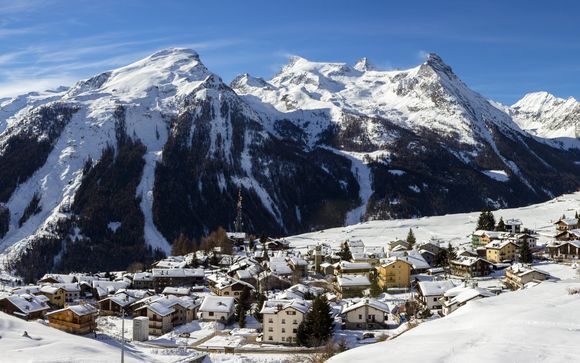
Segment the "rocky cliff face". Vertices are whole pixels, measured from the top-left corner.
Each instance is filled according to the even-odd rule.
[[[202,64],[196,52],[183,49],[167,49],[125,67],[80,82],[69,89],[27,95],[0,102],[0,250],[9,267],[31,276],[50,270],[88,270],[125,268],[134,261],[148,261],[170,250],[170,242],[182,232],[197,238],[220,226],[232,229],[238,189],[244,198],[244,228],[255,234],[285,235],[377,218],[390,218],[450,213],[490,207],[516,206],[539,201],[576,189],[580,183],[577,152],[550,147],[521,130],[508,115],[468,88],[437,55],[433,55],[423,64],[407,71],[378,71],[366,58],[354,65],[310,62],[296,57],[270,81],[242,74],[228,86]]]

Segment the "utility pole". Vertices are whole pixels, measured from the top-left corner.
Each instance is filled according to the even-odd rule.
[[[122,315],[122,323],[121,342],[121,363],[124,363],[124,352],[125,348],[124,333],[124,324],[125,312],[124,308],[121,309]]]

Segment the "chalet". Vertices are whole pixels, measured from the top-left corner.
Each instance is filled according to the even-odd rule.
[[[124,313],[130,316],[131,312],[130,305],[143,298],[154,295],[150,291],[142,290],[121,290],[112,295],[108,296],[98,301],[98,305],[101,315],[122,315]]]
[[[266,266],[269,271],[279,276],[290,276],[294,273],[285,257],[278,256],[280,257],[271,257],[269,261],[265,263]]]
[[[509,233],[514,234],[518,234],[522,232],[522,223],[520,219],[507,219],[505,222],[506,231]]]
[[[356,303],[342,308],[341,315],[346,329],[381,329],[386,328],[388,317],[391,312],[391,308],[387,304],[372,298],[364,298]]]
[[[335,270],[335,274],[339,276],[346,275],[361,275],[365,274],[368,275],[374,268],[368,263],[357,263],[342,261],[336,265]]]
[[[388,249],[389,251],[393,251],[396,249],[404,250],[408,250],[410,249],[410,245],[405,241],[401,240],[395,240],[393,241],[389,241],[387,244]]]
[[[417,284],[417,295],[418,299],[426,308],[433,309],[441,309],[442,307],[440,300],[443,296],[445,292],[456,286],[452,281],[448,280],[443,280],[441,281],[422,281]]]
[[[198,306],[194,300],[190,297],[164,296],[156,296],[140,307],[135,310],[135,314],[141,316],[146,316],[149,320],[149,331],[151,335],[162,335],[172,330],[177,326],[191,322],[196,318]]]
[[[277,299],[265,301],[260,313],[263,314],[263,341],[267,343],[295,344],[299,325],[302,323],[310,308],[310,302],[301,299],[281,300]]]
[[[179,287],[189,287],[203,283],[205,274],[203,269],[152,269],[154,288],[156,292],[161,292],[166,286]]]
[[[518,246],[514,242],[507,240],[503,240],[501,241],[497,241],[491,242],[486,245],[486,259],[491,262],[498,263],[510,261],[514,261],[518,250]]]
[[[421,250],[430,252],[433,255],[437,255],[442,250],[441,246],[437,243],[436,242],[428,241],[429,242],[424,242],[418,245],[417,249],[421,252]]]
[[[137,289],[154,289],[154,283],[153,274],[150,272],[138,272],[133,275],[132,284],[132,288]]]
[[[0,311],[19,317],[26,320],[39,319],[43,319],[45,314],[50,308],[48,304],[47,305],[48,297],[41,295],[37,296],[29,294],[22,294],[18,295],[11,295],[0,297]]]
[[[255,290],[254,286],[246,282],[234,279],[227,276],[210,275],[207,280],[210,288],[211,292],[218,296],[232,296],[237,299],[241,294],[244,289]]]
[[[161,260],[157,261],[152,264],[152,267],[158,269],[182,269],[186,267],[187,266],[187,262],[185,258],[185,256],[169,256]]]
[[[460,257],[455,260],[450,261],[451,273],[456,276],[467,277],[477,277],[488,276],[491,272],[493,268],[493,264],[487,260],[477,257]]]
[[[76,277],[74,276],[76,275],[68,274],[45,274],[42,278],[38,280],[37,284],[47,284],[68,283],[74,283],[78,282]]]
[[[580,229],[571,229],[573,230],[568,230],[560,231],[553,237],[558,241],[565,241],[580,240]]]
[[[524,288],[525,285],[532,282],[540,282],[550,278],[550,274],[530,266],[519,263],[513,265],[505,270],[505,278],[504,283],[510,288],[515,290]]]
[[[48,322],[49,326],[69,333],[78,334],[86,334],[94,331],[96,326],[95,319],[98,313],[97,309],[91,305],[85,304],[83,305],[72,305],[65,308],[47,313]]]
[[[129,288],[129,282],[125,281],[118,281],[100,280],[96,280],[92,282],[93,296],[97,299],[102,299],[117,292],[118,290],[125,289]]]
[[[483,288],[475,287],[457,286],[446,291],[440,299],[440,303],[442,307],[442,315],[448,315],[462,306],[466,304],[470,301],[479,299],[487,297],[495,296],[495,294]]]
[[[529,247],[532,248],[536,247],[537,243],[538,237],[536,234],[530,233],[518,233],[509,236],[505,239],[514,242],[517,246],[521,246],[524,242],[527,242]]]
[[[234,311],[235,301],[233,297],[206,296],[203,301],[199,310],[199,315],[201,320],[206,321],[214,321],[223,323],[227,323],[231,321],[234,315]]]
[[[337,276],[335,284],[335,290],[339,299],[354,297],[362,297],[365,290],[367,290],[371,285],[367,274],[362,275],[344,274],[346,275]]]
[[[504,232],[492,231],[480,230],[476,230],[472,235],[472,244],[475,246],[483,246],[489,244],[490,242],[502,239],[506,233]]]
[[[388,259],[384,259],[381,264],[377,268],[377,274],[378,284],[382,289],[395,288],[406,288],[410,287],[410,279],[412,267],[410,263],[397,257]]]
[[[554,223],[555,226],[558,231],[564,231],[568,230],[579,229],[580,227],[580,223],[579,219],[575,218],[563,218]]]
[[[573,240],[571,241],[553,242],[548,245],[547,248],[549,256],[552,258],[564,260],[572,260],[580,258],[580,240]]]

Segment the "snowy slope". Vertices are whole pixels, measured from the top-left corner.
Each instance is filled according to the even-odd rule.
[[[424,323],[417,327],[392,340],[350,350],[333,357],[328,361],[332,363],[351,362],[384,362],[387,356],[389,361],[414,362],[568,362],[577,361],[580,354],[580,347],[577,343],[577,333],[580,328],[580,300],[577,295],[568,295],[567,288],[580,288],[580,282],[545,282],[533,288],[470,302],[447,317]]]
[[[348,239],[355,240],[361,240],[369,246],[386,246],[387,242],[397,239],[404,239],[411,227],[419,242],[427,241],[432,238],[439,239],[445,243],[450,242],[457,246],[471,241],[470,235],[474,232],[480,212],[475,212],[409,219],[370,221],[345,227],[329,229],[286,238],[296,247],[302,247],[319,242],[328,243],[335,246]],[[544,203],[519,208],[501,209],[493,212],[497,223],[501,216],[505,220],[513,218],[521,219],[525,227],[536,230],[540,235],[540,242],[544,243],[550,241],[555,231],[553,223],[563,215],[574,216],[575,212],[580,210],[580,192],[576,193],[564,195]]]
[[[565,99],[559,98],[546,92],[537,92],[527,94],[520,100],[510,107],[511,114],[514,120],[523,129],[538,136],[548,138],[577,138],[575,130],[576,124],[580,123],[580,103],[572,97]]]
[[[27,322],[7,314],[0,312],[0,347],[1,355],[0,360],[4,362],[40,362],[47,363],[83,361],[89,363],[120,361],[120,350],[118,346],[112,346],[100,341],[70,334],[48,327],[35,321]],[[154,361],[127,351],[125,357],[126,362]],[[24,330],[28,333],[29,337],[23,337]]]

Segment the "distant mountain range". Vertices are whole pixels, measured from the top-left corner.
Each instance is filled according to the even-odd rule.
[[[170,244],[181,232],[197,238],[220,226],[233,228],[238,190],[243,196],[244,229],[255,234],[286,235],[369,220],[421,216],[526,205],[576,190],[580,184],[580,152],[571,138],[579,103],[571,99],[565,101],[546,94],[530,94],[510,108],[490,101],[468,88],[439,56],[432,54],[423,64],[408,70],[380,71],[364,58],[355,64],[313,62],[295,56],[271,81],[243,74],[227,85],[202,64],[196,52],[185,49],[166,49],[127,66],[81,81],[72,87],[21,96],[0,102],[0,248],[10,269],[32,276],[50,270],[73,270],[120,269],[135,261],[148,261],[170,249]],[[566,144],[546,137],[568,137]]]

